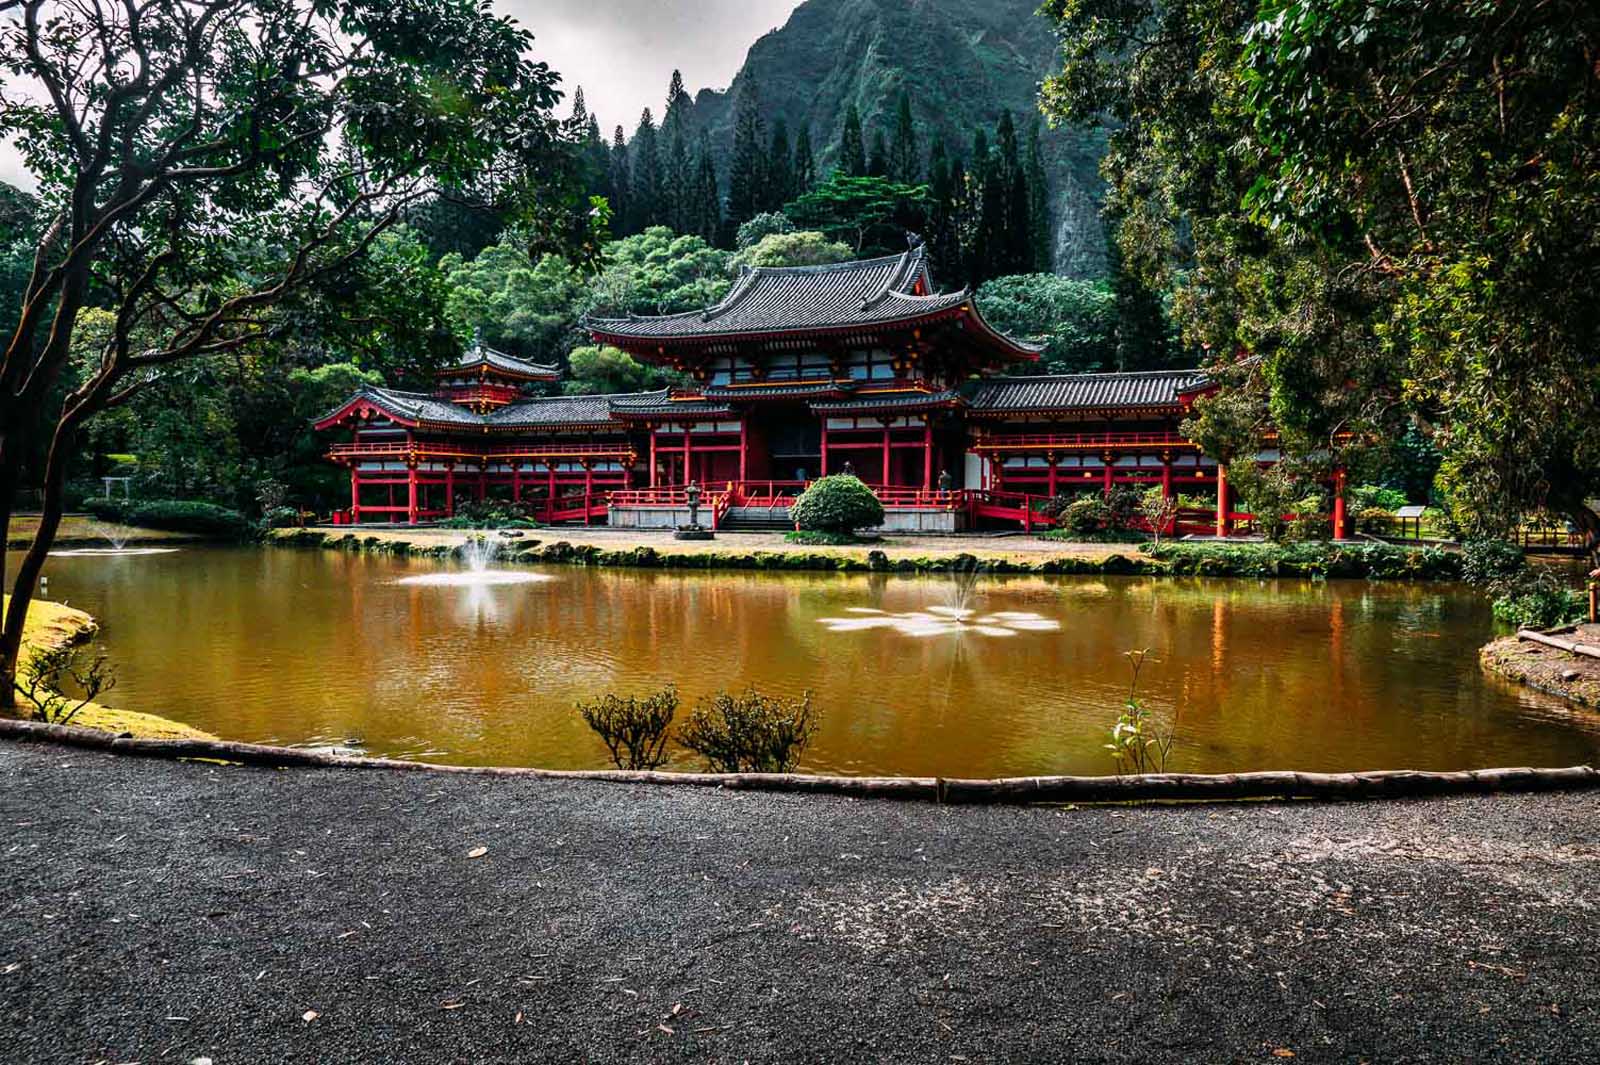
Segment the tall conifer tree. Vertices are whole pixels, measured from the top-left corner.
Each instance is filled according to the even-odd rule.
[[[923,176],[920,172],[921,164],[909,94],[903,89],[899,96],[895,125],[888,158],[888,175],[892,180],[907,184],[919,184]]]
[[[791,154],[787,123],[781,115],[775,120],[769,149],[766,160],[766,176],[760,207],[761,211],[777,211],[794,196],[793,160]]]
[[[1036,272],[1049,272],[1053,270],[1053,248],[1049,220],[1049,192],[1043,157],[1039,116],[1035,113],[1030,119],[1026,141],[1026,167],[1028,187],[1029,222],[1031,229],[1032,260],[1031,269]]]
[[[691,213],[691,227],[688,231],[701,237],[709,243],[717,244],[722,236],[723,224],[722,207],[716,171],[706,135],[702,131],[696,156],[693,186],[693,209]]]
[[[943,140],[941,136],[935,139],[928,162],[928,178],[930,199],[928,245],[934,264],[936,276],[954,279],[963,278],[961,246],[957,225],[959,169],[953,167]]]
[[[741,85],[735,121],[729,170],[728,223],[735,227],[759,213],[765,200],[766,173],[764,125],[760,115],[758,87],[748,79]]]
[[[658,133],[650,108],[645,108],[631,144],[632,182],[630,193],[632,216],[632,232],[638,232],[662,221],[662,164]]]
[[[801,126],[795,146],[793,172],[794,195],[797,196],[809,191],[814,187],[816,180],[815,164],[808,124]]]
[[[867,165],[867,175],[877,177],[887,177],[889,164],[887,144],[882,130],[878,129],[874,133],[871,150]]]
[[[612,232],[620,236],[632,234],[633,214],[631,196],[632,170],[623,127],[619,124],[615,127],[610,152],[610,184],[612,191],[611,205],[612,211]]]
[[[837,160],[837,169],[842,176],[853,177],[865,176],[867,172],[867,161],[860,116],[856,106],[853,101],[848,107],[845,115]]]
[[[676,232],[690,232],[692,225],[695,172],[691,155],[688,111],[693,104],[685,89],[681,72],[674,69],[669,85],[666,106],[661,129],[662,151],[662,202],[660,212],[661,219]]]

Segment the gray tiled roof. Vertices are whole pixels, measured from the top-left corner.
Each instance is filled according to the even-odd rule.
[[[812,401],[809,405],[812,411],[819,414],[827,414],[906,409],[913,410],[950,403],[961,399],[957,392],[947,390],[935,392],[899,392],[875,394],[870,393],[844,399],[821,399]]]
[[[1204,380],[1205,374],[1200,369],[1184,370],[999,378],[982,381],[970,387],[967,404],[976,412],[1013,412],[1165,407],[1179,407],[1179,393]]]
[[[488,347],[479,341],[474,341],[456,362],[447,366],[443,372],[473,368],[483,364],[511,374],[522,376],[555,378],[559,376],[559,367],[536,363],[515,357]]]
[[[360,389],[358,395],[366,397],[376,406],[403,420],[468,425],[481,424],[482,418],[468,408],[425,394],[409,392],[379,387],[367,386]]]
[[[665,400],[667,392],[544,397],[525,399],[481,415],[466,407],[425,394],[368,386],[316,421],[325,420],[357,398],[365,398],[379,408],[404,421],[489,429],[555,427],[571,425],[603,425],[611,422],[611,402],[654,398]]]
[[[731,408],[724,402],[701,400],[673,400],[667,388],[655,392],[626,394],[611,397],[610,410],[614,416],[633,417],[672,415],[693,415],[697,417],[717,417],[731,415]]]
[[[724,400],[736,400],[744,398],[801,397],[811,395],[826,395],[848,390],[852,384],[839,382],[830,379],[818,381],[773,382],[760,384],[743,385],[736,387],[709,385],[703,389],[703,394],[708,398]]]
[[[611,422],[610,403],[614,399],[647,394],[630,394],[558,396],[523,400],[491,412],[486,417],[486,422],[490,427],[528,426],[596,425]]]
[[[829,328],[903,320],[957,307],[969,300],[967,291],[938,295],[913,295],[919,277],[925,290],[931,289],[924,248],[916,247],[901,255],[828,265],[748,269],[721,302],[702,310],[662,316],[583,320],[584,327],[598,333],[643,339],[745,334],[792,330]]]

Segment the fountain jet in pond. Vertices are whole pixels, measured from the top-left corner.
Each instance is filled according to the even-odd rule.
[[[460,587],[477,587],[534,583],[553,580],[549,575],[522,570],[494,569],[490,566],[499,554],[500,545],[486,536],[471,536],[457,551],[457,555],[466,565],[466,570],[437,572],[402,578],[398,583],[409,585]]]
[[[123,557],[175,553],[179,548],[171,547],[128,547],[127,543],[134,531],[125,526],[114,524],[96,524],[93,528],[94,533],[110,545],[106,548],[75,548],[51,551],[52,557]]]

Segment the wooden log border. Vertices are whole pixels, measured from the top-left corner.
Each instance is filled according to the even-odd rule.
[[[1499,768],[1454,772],[1395,770],[1330,774],[1277,771],[1230,774],[1154,774],[1098,777],[1052,776],[988,779],[925,777],[853,777],[795,774],[732,774],[607,770],[581,771],[510,767],[477,767],[340,755],[314,750],[201,739],[143,739],[69,726],[0,718],[0,737],[162,759],[209,759],[267,768],[346,768],[643,785],[672,785],[802,794],[822,794],[966,804],[1197,802],[1244,800],[1355,800],[1600,788],[1600,770],[1590,766],[1558,768]]]
[[[1518,640],[1536,643],[1579,655],[1600,659],[1600,647],[1562,639],[1555,635],[1529,630],[1521,630],[1516,633]]]

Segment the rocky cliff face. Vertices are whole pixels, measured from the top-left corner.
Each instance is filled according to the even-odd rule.
[[[781,114],[794,136],[803,125],[809,128],[822,172],[832,163],[846,109],[853,100],[860,112],[868,145],[876,128],[889,135],[901,89],[909,94],[924,157],[938,131],[953,152],[968,157],[974,128],[992,130],[1002,110],[1011,110],[1021,130],[1035,110],[1039,82],[1057,67],[1057,43],[1049,24],[1035,13],[1038,0],[805,0],[782,27],[757,40],[728,91],[701,90],[695,98],[694,124],[708,130],[714,150],[725,153],[731,141],[735,99],[745,82],[755,81],[768,125]],[[1056,269],[1071,276],[1100,277],[1106,267],[1105,238],[1098,210],[1102,185],[1096,168],[1104,150],[1104,135],[1093,130],[1045,130],[1042,140],[1051,192]]]

